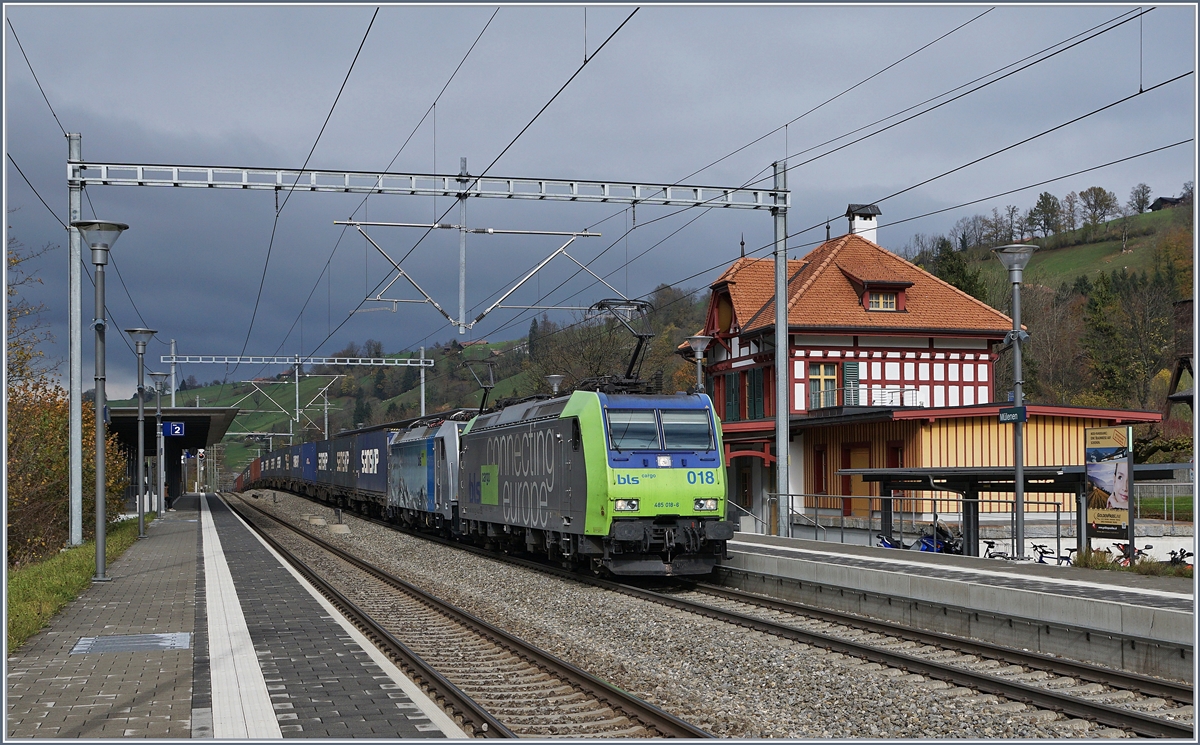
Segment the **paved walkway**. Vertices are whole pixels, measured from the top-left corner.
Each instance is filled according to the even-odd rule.
[[[50,625],[8,658],[8,737],[191,737],[193,650],[189,640],[194,630],[198,540],[196,497],[180,500],[179,509],[148,525],[146,539],[137,543],[107,569],[113,581],[93,585],[51,621]],[[137,634],[188,634],[189,642],[185,648],[101,653],[71,653],[82,638],[106,638]]]
[[[181,498],[176,509],[148,526],[146,539],[138,542],[108,568],[113,581],[92,586],[8,659],[6,738],[103,738],[114,737],[260,739],[288,737],[455,738],[466,735],[407,678],[251,532],[218,498]]]

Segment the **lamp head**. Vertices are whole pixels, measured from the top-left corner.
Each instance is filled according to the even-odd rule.
[[[565,376],[553,374],[551,375],[546,375],[545,378],[552,388],[555,395],[558,394],[560,385]]]
[[[155,381],[155,388],[160,391],[169,377],[169,373],[165,372],[149,372],[150,377]]]
[[[107,253],[123,231],[129,228],[127,224],[93,219],[72,221],[71,226],[77,228],[82,235],[84,242],[92,249],[92,263],[96,265],[104,265],[108,264]]]
[[[706,349],[713,339],[713,337],[705,335],[695,335],[686,338],[686,340],[697,357],[703,354]]]
[[[138,353],[143,353],[148,342],[153,338],[157,331],[145,328],[132,328],[124,330],[135,344]]]
[[[1037,247],[1031,244],[1015,244],[995,248],[991,250],[1010,273],[1010,279],[1015,282],[1019,282],[1023,272]]]

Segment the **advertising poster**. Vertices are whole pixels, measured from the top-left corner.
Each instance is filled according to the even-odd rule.
[[[1085,429],[1085,455],[1087,486],[1087,520],[1089,537],[1125,540],[1130,539],[1131,511],[1132,427],[1124,426]]]
[[[390,506],[422,511],[433,511],[435,507],[434,439],[432,438],[393,443],[390,447],[390,470],[388,504]]]

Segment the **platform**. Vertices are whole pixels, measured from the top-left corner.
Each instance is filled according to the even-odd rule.
[[[1168,677],[1191,678],[1195,622],[1195,599],[1192,580],[1083,569],[1030,562],[1016,562],[759,535],[738,532],[728,546],[729,559],[723,562],[721,572],[729,584],[807,602],[821,602],[843,610],[1024,647]]]
[[[146,536],[109,567],[110,582],[93,585],[7,660],[7,738],[205,737],[270,739],[283,737],[464,738],[465,733],[214,496],[189,495],[177,501],[176,510],[148,525]]]

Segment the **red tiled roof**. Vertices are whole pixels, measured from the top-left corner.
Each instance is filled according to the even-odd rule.
[[[824,242],[801,260],[788,261],[789,279],[788,323],[792,329],[934,330],[974,333],[991,332],[1001,337],[1012,327],[1010,318],[905,260],[858,235],[849,234]],[[730,281],[729,291],[741,333],[774,326],[774,259],[739,258],[712,285]],[[871,282],[913,283],[906,290],[906,310],[901,312],[869,311],[865,309],[850,277]]]

